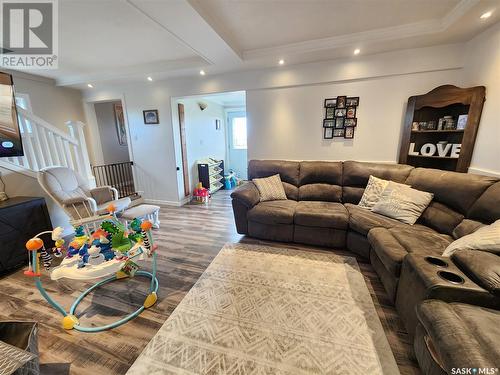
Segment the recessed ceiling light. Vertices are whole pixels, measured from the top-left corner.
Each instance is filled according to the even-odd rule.
[[[489,18],[492,14],[492,11],[490,11],[483,13],[480,17],[481,19],[485,19]]]
[[[87,87],[91,88],[95,87],[91,84],[89,83],[88,82]]]
[[[360,53],[360,49],[358,48],[356,49],[355,49],[353,53],[355,54],[353,55],[358,55]]]
[[[203,76],[206,74],[204,70],[200,70],[199,74]]]
[[[285,62],[284,59],[280,59],[278,63],[280,64],[278,65],[284,65]]]
[[[153,81],[153,78],[150,76],[148,76],[147,79],[149,81]]]

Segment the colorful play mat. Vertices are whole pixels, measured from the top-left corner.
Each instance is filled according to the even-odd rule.
[[[157,301],[158,282],[156,275],[156,247],[153,243],[151,232],[152,222],[136,219],[132,220],[127,227],[118,220],[113,205],[108,208],[110,215],[101,223],[99,228],[91,232],[82,227],[75,228],[75,238],[66,246],[62,237],[63,228],[58,227],[51,231],[43,232],[38,234],[25,244],[29,254],[29,265],[24,275],[34,278],[36,286],[42,295],[52,307],[63,315],[62,325],[65,330],[73,329],[83,332],[98,332],[117,327],[136,317],[145,309],[151,307]],[[148,294],[142,306],[132,313],[115,322],[101,326],[83,327],[79,322],[76,316],[76,310],[79,304],[89,293],[103,285],[115,280],[140,276],[149,278],[150,282]],[[67,279],[84,281],[95,280],[100,280],[83,292],[73,303],[68,312],[47,293],[40,278],[41,274],[41,264],[49,272],[51,280]],[[43,240],[39,237],[45,234],[50,234],[55,246],[51,249],[46,249]],[[147,260],[151,260],[151,272],[140,270],[139,264]],[[53,257],[65,257],[57,267],[51,268]]]

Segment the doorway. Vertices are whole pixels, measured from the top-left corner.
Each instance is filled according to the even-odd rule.
[[[113,100],[93,103],[98,135],[100,141],[102,156],[102,162],[92,166],[93,175],[95,176],[97,186],[111,186],[117,189],[120,198],[124,197],[137,195],[135,187],[133,171],[133,163],[130,155],[128,141],[124,107],[121,100]]]
[[[181,199],[188,192],[193,192],[199,181],[213,193],[224,187],[224,175],[228,175],[232,170],[239,179],[247,178],[246,167],[247,150],[246,141],[246,95],[245,91],[223,93],[175,98],[172,104],[176,111],[173,120],[178,128],[180,140],[180,155],[182,163],[182,176],[184,183],[179,185]],[[199,164],[207,164],[209,169],[208,178],[205,172],[201,172],[202,176],[199,175]],[[223,161],[223,172],[220,167]]]
[[[227,125],[228,130],[227,135],[227,142],[228,148],[227,152],[228,166],[228,171],[233,171],[239,179],[247,180],[247,126],[246,111],[238,110],[240,111],[228,111],[227,116]]]

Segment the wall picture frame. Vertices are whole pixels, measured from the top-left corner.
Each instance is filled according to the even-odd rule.
[[[143,110],[144,125],[145,124],[159,124],[159,119],[158,110],[154,109],[156,110]]]
[[[343,128],[339,129],[333,129],[333,137],[338,137],[342,138],[344,137],[345,129],[346,128]]]
[[[336,108],[345,108],[346,106],[346,101],[347,97],[345,96],[338,96],[336,99]]]
[[[336,105],[336,98],[328,98],[324,100],[324,107],[326,108],[331,107],[335,107]]]
[[[335,107],[326,107],[325,112],[325,119],[333,119],[335,116]]]
[[[126,146],[127,144],[126,128],[125,126],[124,113],[122,104],[121,102],[119,103],[114,103],[113,107],[115,120],[116,132],[117,130],[118,143],[123,146]]]
[[[338,117],[336,118],[335,119],[335,128],[338,129],[342,128],[344,127],[344,123],[345,121],[344,117]]]
[[[333,139],[333,132],[335,130],[331,127],[325,127],[323,130],[323,138],[326,139]]]
[[[354,106],[349,106],[348,108],[347,106],[346,117],[347,118],[355,118],[356,116],[356,107]]]
[[[468,116],[467,114],[461,114],[463,115],[459,115],[457,122],[456,129],[459,130],[465,130],[467,124]]]
[[[347,127],[356,127],[357,125],[357,118],[346,118],[344,121],[344,126]]]
[[[349,126],[348,126],[344,128],[344,138],[347,139],[353,139],[354,137],[355,127]]]
[[[346,117],[347,109],[345,108],[339,108],[335,109],[335,117]]]
[[[359,97],[348,97],[346,100],[346,106],[356,106],[356,108],[359,104]]]
[[[333,119],[324,119],[323,122],[323,128],[333,128],[335,125],[335,120]]]

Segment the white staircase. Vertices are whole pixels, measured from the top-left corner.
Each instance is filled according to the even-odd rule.
[[[32,113],[21,108],[17,107],[20,128],[24,152],[24,157],[13,157],[0,159],[0,166],[18,172],[34,177],[36,177],[36,172],[48,166],[65,166],[75,170],[83,176],[87,177],[93,186],[94,179],[91,168],[83,130],[85,124],[78,121],[67,121],[65,125],[69,128],[67,133],[53,125],[38,117]]]

